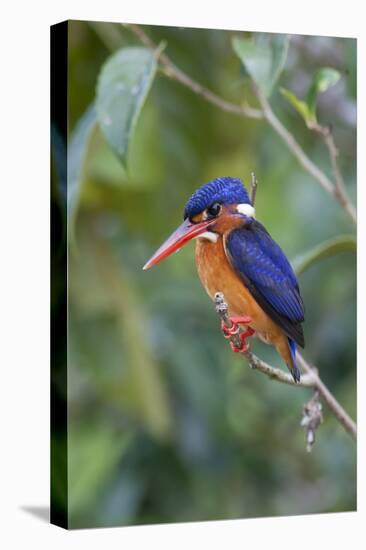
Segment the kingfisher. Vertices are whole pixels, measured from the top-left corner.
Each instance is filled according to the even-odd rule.
[[[304,308],[296,276],[285,254],[261,223],[256,220],[255,209],[241,180],[233,177],[220,177],[208,182],[194,192],[185,205],[183,222],[158,249],[143,267],[145,271],[179,249],[192,239],[196,239],[196,249],[195,256],[198,274],[203,286],[213,301],[217,292],[223,293],[228,306],[228,313],[232,324],[229,329],[222,323],[223,334],[229,339],[233,334],[240,333],[241,347],[236,347],[230,342],[234,352],[243,352],[249,349],[248,337],[258,337],[267,344],[273,345],[286,364],[296,384],[300,381],[300,372],[296,360],[296,346],[304,347],[304,337],[302,325],[304,318]],[[239,325],[243,325],[243,331],[239,332]]]

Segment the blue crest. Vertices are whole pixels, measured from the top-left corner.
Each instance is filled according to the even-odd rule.
[[[184,219],[197,215],[213,203],[218,202],[222,204],[251,204],[249,196],[241,180],[237,178],[227,177],[220,177],[222,178],[217,178],[205,184],[197,190],[195,191],[186,204],[184,211]]]

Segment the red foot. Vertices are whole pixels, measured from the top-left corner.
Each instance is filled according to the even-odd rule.
[[[241,347],[236,347],[231,341],[230,344],[232,351],[236,353],[240,353],[248,351],[250,347],[250,343],[245,341],[247,340],[245,339],[253,335],[255,331],[249,327],[248,327],[246,331],[241,333],[238,338],[240,338],[242,343]]]
[[[240,317],[230,317],[231,323],[232,321],[232,325],[229,329],[222,321],[221,326],[224,336],[224,337],[228,339],[232,336],[239,333],[239,324],[247,325],[253,321],[249,316],[242,316]],[[246,338],[253,335],[255,331],[249,327],[247,327],[247,330],[241,333],[239,336],[242,343],[241,347],[237,347],[230,341],[230,345],[233,352],[239,353],[249,350],[250,344],[246,342]]]
[[[245,324],[247,325],[252,322],[252,319],[248,316],[243,316],[239,317],[230,317],[231,323],[232,321],[232,325],[231,327],[227,327],[222,320],[221,324],[221,328],[224,334],[224,338],[229,338],[233,335],[237,334],[239,331],[239,324]]]

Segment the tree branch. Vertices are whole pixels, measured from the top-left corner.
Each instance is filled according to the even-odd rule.
[[[241,352],[247,359],[250,367],[258,370],[273,380],[297,387],[302,387],[311,388],[318,392],[333,414],[342,425],[347,432],[356,440],[357,434],[356,424],[346,412],[331,393],[319,377],[316,369],[307,363],[300,353],[297,353],[297,359],[302,369],[305,374],[302,374],[300,383],[295,383],[291,375],[269,365],[249,351]],[[216,310],[223,323],[229,328],[233,325],[228,314],[228,308],[223,294],[219,292],[215,296],[215,300]],[[239,336],[240,332],[233,335],[229,338],[236,347],[241,347],[241,341]],[[315,432],[315,424],[311,424],[311,430]],[[308,441],[307,439],[309,449],[309,438]]]
[[[272,379],[290,385],[295,385],[295,383],[291,375],[281,370],[271,366],[260,359],[250,351],[243,351],[242,354],[246,357],[251,368],[258,370]],[[228,328],[232,328],[232,322],[229,317],[228,312],[228,308],[223,293],[218,292],[215,296],[215,300],[216,310],[221,320]],[[312,371],[307,375],[302,377],[301,381],[295,386],[314,388],[315,378]],[[240,348],[242,344],[239,335],[241,331],[236,334],[233,334],[230,338],[230,340],[235,346]]]
[[[331,161],[332,168],[335,179],[334,183],[313,163],[292,135],[277,117],[274,113],[267,99],[256,85],[254,88],[255,92],[263,111],[264,117],[270,125],[282,139],[293,154],[308,173],[313,176],[328,193],[333,196],[347,213],[355,224],[357,223],[356,211],[349,198],[336,160],[338,153],[334,143],[333,137],[329,130],[316,124],[310,127],[321,134],[327,146]]]
[[[298,351],[297,358],[299,363],[304,372],[308,373],[311,372],[315,375],[315,382],[314,389],[318,390],[322,398],[334,415],[343,426],[348,433],[356,440],[357,436],[357,428],[356,424],[353,420],[338,402],[320,378],[317,373],[305,360]]]
[[[194,80],[175,65],[165,53],[161,53],[159,59],[163,73],[169,78],[178,82],[190,89],[195,93],[224,111],[233,113],[242,116],[250,118],[259,119],[263,118],[263,113],[259,110],[246,105],[239,105],[229,102],[215,94],[211,91]],[[121,24],[132,31],[144,45],[151,49],[155,50],[157,46],[143,30],[138,25],[132,24]]]
[[[317,123],[311,123],[309,128],[320,134],[323,139],[326,146],[327,146],[335,182],[335,186],[334,191],[339,202],[352,218],[355,223],[357,222],[357,216],[355,207],[351,202],[347,194],[345,183],[338,165],[338,156],[339,152],[335,144],[334,137],[330,128],[331,127],[323,126]]]

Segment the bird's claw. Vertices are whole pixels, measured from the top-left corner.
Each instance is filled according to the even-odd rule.
[[[230,337],[239,333],[240,328],[238,324],[233,322],[231,327],[227,327],[224,322],[225,321],[221,321],[221,328],[223,332],[224,337],[227,339],[232,338]]]
[[[232,324],[231,327],[227,327],[227,325],[223,322],[225,321],[221,321],[221,328],[224,334],[224,337],[228,339],[232,336],[238,334],[240,329],[239,324],[242,324],[249,325],[252,321],[251,317],[247,316],[241,316],[239,317],[230,317],[230,320]]]
[[[248,326],[247,330],[239,334],[239,337],[241,341],[242,345],[239,347],[235,346],[232,341],[230,341],[230,345],[233,352],[237,353],[241,353],[246,352],[250,349],[250,343],[246,342],[246,338],[253,335],[255,331],[249,327]]]
[[[239,348],[235,346],[232,342],[230,342],[230,346],[233,352],[237,353],[241,353],[246,352],[248,351],[250,347],[250,343],[249,342],[247,343],[244,339],[242,342],[242,346]]]
[[[255,331],[248,326],[247,326],[247,330],[239,334],[240,329],[239,324],[243,324],[247,325],[252,322],[252,319],[248,316],[243,316],[239,317],[229,317],[232,323],[231,327],[227,327],[223,320],[221,323],[221,328],[226,339],[230,339],[233,335],[238,335],[242,343],[240,347],[235,346],[231,340],[230,345],[233,352],[238,353],[245,352],[249,350],[250,344],[246,342],[246,338],[254,334]]]

